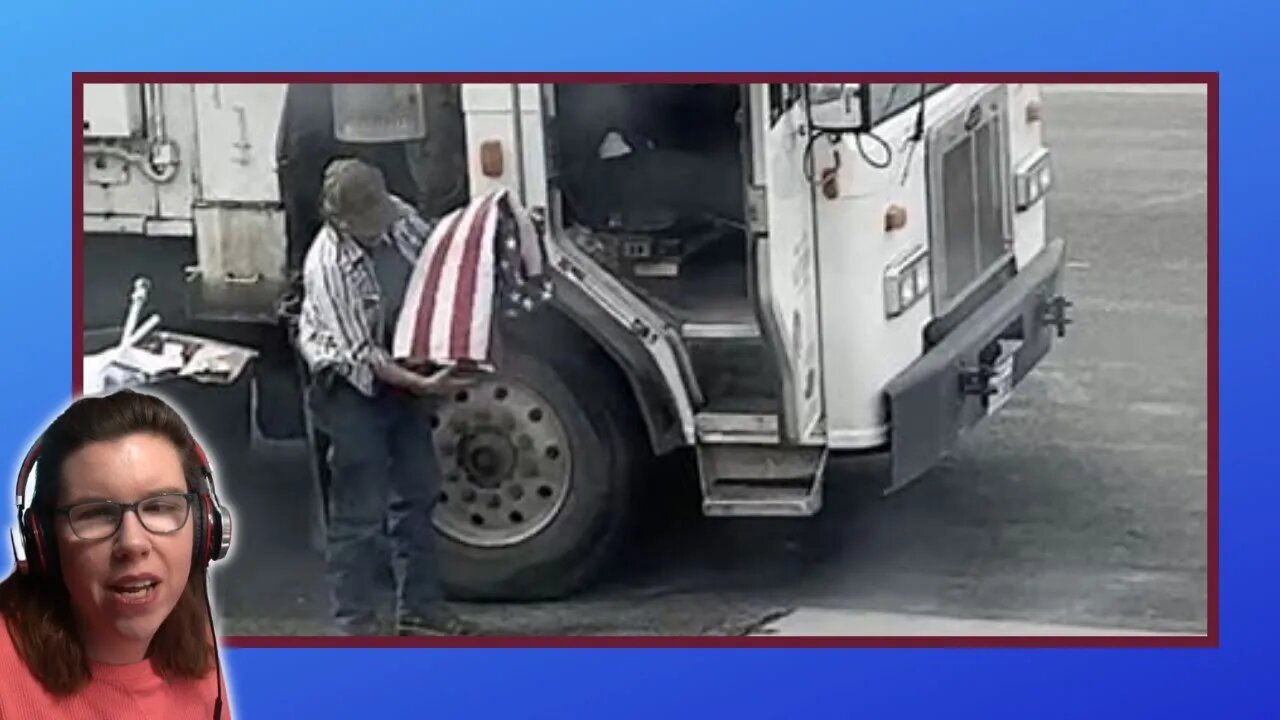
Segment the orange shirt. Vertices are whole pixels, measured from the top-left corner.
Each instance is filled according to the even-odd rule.
[[[91,681],[74,695],[61,699],[50,694],[40,685],[17,652],[6,623],[0,617],[0,720],[24,720],[32,718],[55,720],[104,720],[114,718],[134,720],[208,720],[212,718],[218,689],[216,672],[211,671],[205,679],[169,682],[157,675],[148,660],[128,665],[91,664]],[[229,699],[224,691],[221,720],[230,720]]]

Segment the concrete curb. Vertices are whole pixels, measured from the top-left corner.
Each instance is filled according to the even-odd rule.
[[[1121,628],[1102,628],[1019,621],[990,620],[817,608],[802,608],[760,627],[754,634],[771,636],[840,637],[963,636],[1039,637],[1048,636],[1139,637],[1203,636],[1203,633],[1179,633]]]

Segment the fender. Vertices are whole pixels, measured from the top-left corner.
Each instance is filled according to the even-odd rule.
[[[557,271],[553,271],[554,293],[549,305],[562,320],[590,338],[614,363],[627,382],[646,429],[653,452],[660,456],[688,444],[683,431],[674,395],[661,370],[638,336],[615,320],[580,288]]]

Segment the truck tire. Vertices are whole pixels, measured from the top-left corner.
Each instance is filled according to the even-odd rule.
[[[471,600],[546,600],[573,594],[597,579],[628,533],[636,487],[637,459],[649,449],[634,420],[631,399],[600,353],[586,343],[554,343],[543,337],[536,353],[530,339],[507,339],[500,375],[450,399],[438,410],[433,433],[442,470],[441,492],[435,515],[443,581],[450,597]]]

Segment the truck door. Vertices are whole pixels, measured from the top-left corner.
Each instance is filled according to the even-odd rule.
[[[779,430],[782,441],[797,444],[820,444],[825,436],[815,221],[814,187],[807,178],[804,163],[808,134],[806,105],[801,85],[754,84],[747,86],[748,197],[751,267],[749,280],[753,285],[757,316],[781,378]]]

